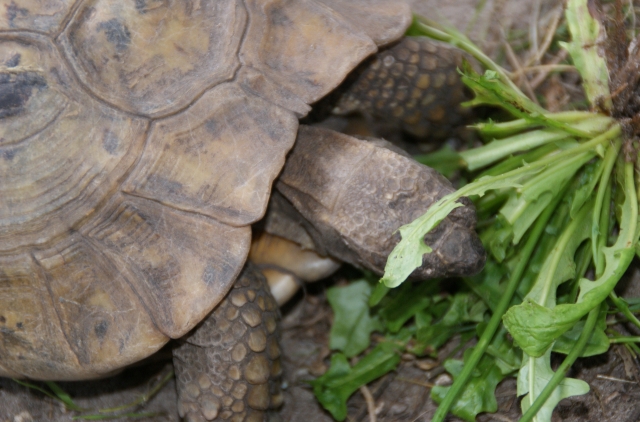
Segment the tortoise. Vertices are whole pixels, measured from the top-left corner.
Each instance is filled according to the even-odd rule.
[[[67,0],[6,2],[0,26],[0,376],[49,380],[75,380],[104,377],[153,353],[172,339],[181,339],[174,351],[181,415],[192,421],[214,420],[263,421],[266,409],[281,402],[276,380],[280,373],[276,305],[260,275],[245,262],[251,239],[251,224],[263,218],[273,185],[298,134],[298,119],[308,113],[311,105],[335,88],[355,66],[379,48],[400,38],[411,20],[408,6],[391,0],[356,1],[324,0],[277,1]],[[381,269],[382,253],[397,239],[396,228],[387,227],[382,246],[369,249],[365,213],[342,239],[339,235],[340,219],[327,218],[323,211],[342,186],[324,187],[327,165],[341,151],[351,153],[357,140],[341,138],[329,148],[300,149],[300,161],[291,165],[291,176],[278,182],[285,200],[301,205],[293,190],[323,206],[301,209],[299,218],[321,219],[306,226],[323,252],[351,256],[355,264]],[[364,171],[358,179],[363,191],[346,202],[357,207],[361,197],[381,194],[388,208],[401,210],[406,202],[427,205],[452,189],[446,180],[381,146],[367,152],[389,178],[380,190]],[[474,213],[470,205],[458,208],[442,229],[453,235],[455,255],[467,263],[462,272],[477,272],[483,264],[483,249],[473,231]],[[328,135],[311,128],[302,130],[304,141],[328,142]],[[318,162],[313,176],[296,185],[296,176],[311,160]],[[418,275],[436,276],[427,257]],[[444,273],[455,272],[456,262],[445,262]],[[339,243],[336,252],[331,252],[333,239]]]

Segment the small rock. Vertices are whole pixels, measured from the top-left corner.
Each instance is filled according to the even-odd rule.
[[[438,376],[434,384],[440,386],[447,386],[452,384],[452,379],[450,375],[448,374],[440,374],[442,375]]]
[[[399,403],[397,403],[390,406],[389,410],[389,414],[392,415],[399,415],[403,413],[408,409],[407,405]]]
[[[34,420],[33,418],[28,411],[24,411],[13,417],[13,422],[33,422]]]

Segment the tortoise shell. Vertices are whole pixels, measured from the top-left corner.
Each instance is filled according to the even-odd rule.
[[[227,293],[246,260],[251,236],[250,225],[263,216],[273,182],[295,140],[299,117],[309,112],[309,105],[329,92],[364,58],[401,36],[411,20],[408,7],[391,0],[227,0],[21,0],[0,0],[0,107],[0,376],[66,380],[99,377],[152,354],[171,338],[181,337],[202,320]]]

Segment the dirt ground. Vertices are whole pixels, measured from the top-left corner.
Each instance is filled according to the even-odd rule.
[[[333,420],[317,403],[306,381],[322,374],[327,368],[329,352],[327,342],[332,315],[324,294],[327,284],[319,284],[310,287],[283,310],[284,389],[285,403],[281,411],[273,415],[272,422],[329,422]],[[578,361],[569,376],[587,381],[592,389],[588,394],[563,400],[554,412],[553,421],[610,422],[634,422],[640,420],[640,362],[633,358],[624,346],[615,346],[603,356]],[[531,31],[530,20],[537,17],[543,23],[552,19],[559,2],[546,0],[525,2],[520,0],[459,0],[452,2],[437,0],[411,0],[416,12],[438,19],[445,19],[467,32],[488,51],[499,55],[507,34]],[[377,422],[425,422],[430,420],[436,407],[429,397],[430,385],[450,382],[449,378],[434,360],[404,360],[398,370],[368,386],[375,400]],[[82,407],[94,409],[110,407],[129,402],[142,395],[172,370],[169,355],[166,351],[150,363],[126,370],[116,377],[97,381],[59,384]],[[71,421],[75,413],[67,411],[59,402],[7,379],[0,378],[0,422]],[[178,421],[175,386],[172,380],[139,411],[154,413],[149,417],[134,419],[142,421]],[[499,412],[495,414],[479,416],[478,421],[516,421],[521,413],[514,380],[507,380],[498,387]],[[362,393],[356,393],[349,402],[349,421],[371,421]],[[636,264],[623,285],[627,297],[640,297],[640,266]],[[116,419],[128,422],[131,418]],[[455,341],[447,347],[456,347]]]

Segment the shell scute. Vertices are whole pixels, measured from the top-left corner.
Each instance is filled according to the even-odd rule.
[[[291,112],[244,91],[233,82],[219,86],[205,93],[192,107],[177,115],[158,121],[153,128],[139,164],[124,186],[125,191],[161,202],[180,209],[205,214],[225,223],[235,226],[250,224],[263,216],[269,196],[271,184],[281,170],[286,154],[294,143],[298,122]]]
[[[309,104],[314,102],[336,87],[351,70],[366,57],[377,50],[375,43],[367,36],[352,27],[350,23],[336,12],[311,0],[297,0],[293,1],[281,0],[248,0],[249,23],[240,55],[243,64],[253,67]]]
[[[69,348],[56,316],[50,296],[45,287],[43,276],[30,254],[23,253],[9,256],[0,256],[0,354],[2,358],[0,364],[0,375],[13,377],[28,376],[50,376],[69,369],[78,361]]]
[[[176,338],[182,336],[207,314],[222,298],[230,288],[247,256],[250,239],[249,227],[233,228],[201,215],[179,211],[145,199],[132,197],[119,200],[112,206],[106,208],[102,215],[89,225],[87,235],[124,276],[143,303],[159,330],[169,337]]]
[[[80,373],[84,372],[84,377],[92,377],[97,373],[108,373],[119,365],[134,362],[147,355],[149,348],[158,349],[169,340],[156,327],[137,296],[130,286],[125,274],[97,248],[79,234],[72,234],[54,248],[42,251],[36,251],[33,255],[43,274],[46,288],[51,296],[51,301],[68,345],[76,357],[78,366],[72,379],[77,379]],[[56,379],[63,379],[69,375],[63,373],[57,375]]]
[[[385,45],[396,40],[402,36],[412,20],[409,5],[403,2],[383,0],[315,0],[334,10],[351,23],[353,27],[363,32],[368,36],[379,46]]]
[[[93,0],[83,3],[61,36],[60,42],[74,69],[83,83],[99,97],[121,109],[151,117],[166,115],[186,107],[206,89],[231,78],[238,66],[237,51],[245,24],[246,14],[239,0],[211,1],[176,0],[168,1]]]

